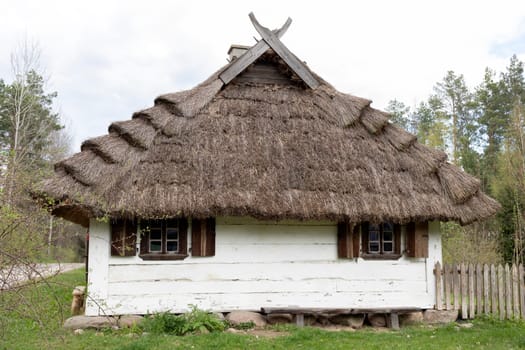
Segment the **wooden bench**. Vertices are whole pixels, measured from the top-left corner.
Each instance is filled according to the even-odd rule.
[[[304,314],[310,315],[323,316],[328,317],[340,314],[365,314],[374,313],[385,314],[386,316],[387,327],[394,329],[399,329],[399,315],[413,312],[422,311],[422,309],[417,307],[385,308],[326,308],[282,308],[262,307],[260,311],[264,314],[291,314],[296,316],[296,323],[298,327],[304,327]]]

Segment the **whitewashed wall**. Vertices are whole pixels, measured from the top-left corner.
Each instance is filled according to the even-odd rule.
[[[433,270],[436,261],[441,260],[441,242],[438,222],[431,222],[429,236],[429,255],[428,259],[403,257],[398,260],[337,259],[336,224],[332,222],[265,222],[247,218],[217,218],[216,233],[216,255],[212,257],[190,257],[181,261],[144,261],[138,257],[110,257],[109,224],[90,221],[90,232],[88,297],[86,315],[111,314],[141,314],[164,311],[186,312],[191,304],[203,309],[216,311],[245,310],[258,310],[262,307],[330,307],[346,308],[409,307],[433,308],[435,300]],[[403,248],[405,235],[402,231]]]

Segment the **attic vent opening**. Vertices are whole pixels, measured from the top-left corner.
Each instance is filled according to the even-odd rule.
[[[229,49],[227,53],[229,56],[229,60],[230,62],[235,60],[237,59],[250,49],[250,46],[248,46],[232,44]]]

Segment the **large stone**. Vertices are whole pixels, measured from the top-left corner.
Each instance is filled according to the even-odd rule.
[[[275,314],[270,314],[266,316],[267,322],[270,324],[282,324],[291,323],[293,320],[293,316],[292,314],[282,313],[277,313]]]
[[[264,316],[259,313],[246,311],[232,311],[224,318],[233,325],[239,325],[243,323],[247,323],[252,322],[254,323],[256,327],[262,327],[266,326],[267,322]]]
[[[68,318],[64,323],[64,328],[69,329],[85,329],[90,328],[99,329],[108,328],[112,327],[117,326],[117,320],[110,316],[86,316],[80,315]]]
[[[458,316],[458,310],[434,310],[430,309],[425,311],[423,316],[424,322],[431,324],[449,323],[457,321]]]
[[[423,312],[419,311],[415,311],[417,312],[412,312],[399,315],[399,321],[401,326],[406,326],[418,324],[423,322]]]
[[[121,328],[130,328],[139,324],[143,319],[143,317],[138,315],[122,315],[118,320],[118,326]]]
[[[385,314],[375,313],[371,313],[367,315],[368,319],[369,322],[372,327],[386,327],[387,323],[386,324],[386,319]]]
[[[365,314],[343,314],[339,315],[336,315],[329,318],[330,322],[334,324],[352,327],[352,328],[357,329],[362,328],[364,323],[365,318]]]

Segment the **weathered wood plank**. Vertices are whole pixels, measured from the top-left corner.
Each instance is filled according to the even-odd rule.
[[[435,273],[436,285],[435,283],[436,289],[436,309],[438,310],[442,310],[443,308],[442,293],[442,277],[443,279],[441,266],[439,262],[437,262],[435,266]]]
[[[518,277],[520,293],[520,310],[521,318],[524,319],[525,317],[525,281],[523,265],[520,264],[518,268]]]
[[[296,56],[291,53],[286,46],[285,47],[273,32],[259,24],[254,15],[250,12],[249,16],[254,26],[262,37],[262,38],[286,63],[311,89],[316,89],[319,85],[318,81],[306,67],[303,63],[298,60]]]
[[[388,327],[392,329],[397,330],[399,329],[399,317],[397,312],[391,312],[390,314],[385,317],[387,317],[387,321]]]
[[[304,327],[304,314],[300,313],[298,314],[296,314],[296,325],[299,327]]]
[[[349,314],[385,313],[390,313],[394,312],[398,314],[404,314],[423,310],[418,307],[389,307],[367,308],[322,308],[316,307],[310,308],[282,307],[261,307],[260,311],[264,314],[281,314],[285,313],[292,314],[303,314],[326,315]]]
[[[504,267],[500,264],[497,269],[498,291],[499,318],[504,320],[505,316],[505,293],[504,272]]]
[[[263,293],[286,292],[313,292],[336,293],[372,293],[387,298],[390,293],[408,293],[412,290],[421,290],[426,284],[397,281],[391,285],[386,281],[363,281],[359,282],[347,280],[343,285],[342,281],[325,279],[307,278],[308,279],[290,281],[281,279],[277,280],[260,279],[228,280],[218,280],[196,281],[184,279],[164,280],[152,280],[129,283],[125,282],[109,282],[109,294],[130,296],[151,293],[167,293],[171,291],[179,291],[199,293],[250,293],[259,292]],[[410,295],[405,299],[410,300]]]
[[[473,263],[469,263],[468,268],[468,292],[469,314],[469,318],[472,319],[475,317],[475,281],[474,283],[475,275],[475,271]]]
[[[509,319],[513,317],[512,308],[512,283],[510,269],[508,262],[504,267],[505,271],[505,296],[506,314],[506,318]]]
[[[461,318],[464,319],[468,319],[468,303],[467,305],[468,297],[468,282],[467,267],[465,263],[460,264],[460,269],[461,291]]]
[[[445,298],[446,310],[452,310],[452,304],[451,300],[452,300],[451,296],[452,290],[451,285],[453,281],[451,274],[451,269],[449,264],[445,264],[444,267],[444,290]]]
[[[459,270],[460,269],[459,265],[455,264],[453,265],[452,266],[452,287],[454,295],[454,310],[458,310],[461,308],[460,301],[459,291],[460,287]]]
[[[520,312],[519,291],[519,289],[518,268],[516,264],[512,264],[511,274],[512,278],[512,295],[513,313],[514,317],[519,318],[521,317]]]
[[[490,314],[490,284],[489,271],[489,267],[486,263],[483,266],[483,313],[486,314]]]
[[[357,263],[348,260],[336,263],[332,262],[306,262],[302,261],[286,262],[272,262],[271,260],[264,262],[230,264],[226,263],[213,263],[211,258],[209,263],[171,265],[165,264],[129,265],[109,265],[109,282],[126,282],[131,283],[141,281],[150,281],[172,279],[184,279],[194,281],[247,279],[256,280],[280,280],[297,281],[314,277],[328,281],[332,280],[342,284],[353,283],[355,289],[361,284],[365,285],[369,282],[378,283],[386,283],[386,290],[391,281],[395,286],[404,283],[418,284],[427,282],[424,262],[403,266],[396,265],[391,261],[376,261],[372,264]],[[401,268],[404,274],[398,278],[396,272]]]
[[[491,263],[490,267],[490,271],[491,297],[491,313],[494,315],[498,314],[498,300],[499,302],[498,295],[497,274],[495,265]]]
[[[189,305],[192,304],[204,310],[226,312],[234,310],[247,310],[258,311],[261,307],[288,307],[292,306],[308,308],[323,305],[327,308],[340,308],[344,305],[354,304],[356,309],[374,309],[374,305],[384,304],[384,295],[377,296],[366,293],[355,294],[351,293],[335,293],[331,294],[321,293],[304,293],[300,292],[284,293],[250,293],[246,294],[234,293],[228,294],[222,293],[212,294],[189,293],[168,291],[167,293],[153,295],[150,293],[138,296],[129,297],[112,295],[107,298],[104,306],[106,311],[115,314],[140,314],[143,309],[151,313],[156,312],[169,311],[174,313],[185,312],[189,310]],[[414,305],[421,308],[432,308],[435,301],[425,305],[425,293],[413,293],[407,303],[403,298],[407,298],[401,293],[392,293],[387,296],[395,305],[401,302],[406,306]]]
[[[481,264],[477,263],[475,268],[476,270],[476,313],[477,315],[481,315],[483,311],[483,304],[484,300],[483,295],[483,279],[482,268]]]

